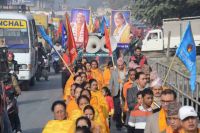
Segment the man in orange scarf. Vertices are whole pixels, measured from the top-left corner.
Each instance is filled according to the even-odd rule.
[[[128,89],[133,87],[133,85],[137,85],[133,82],[135,81],[135,76],[136,72],[135,69],[129,69],[128,73],[129,77],[127,82],[124,83],[123,90],[123,96],[125,100],[124,110],[125,112],[128,111],[127,103],[126,99],[127,95],[127,91]]]
[[[176,101],[176,98],[177,96],[175,91],[170,89],[168,89],[164,90],[161,94],[161,110],[159,112],[155,113],[147,119],[147,122],[144,133],[162,133],[166,132],[166,129],[168,125],[167,124],[166,117],[166,113],[168,110],[168,105]]]
[[[168,107],[167,116],[167,120],[169,125],[166,129],[166,133],[183,133],[183,129],[181,129],[181,122],[178,116],[178,112],[181,106],[180,103],[176,102],[169,104]]]

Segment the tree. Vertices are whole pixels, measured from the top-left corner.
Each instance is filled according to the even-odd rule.
[[[146,19],[148,24],[149,23],[154,26],[157,26],[162,24],[162,19],[166,18],[179,17],[179,18],[189,16],[193,16],[200,15],[200,13],[198,9],[200,8],[200,0],[136,0],[134,5],[132,7],[132,13],[136,19],[142,20]]]

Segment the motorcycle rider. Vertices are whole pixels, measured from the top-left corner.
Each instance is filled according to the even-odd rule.
[[[42,74],[42,66],[44,63],[44,58],[47,59],[47,53],[46,53],[44,48],[41,42],[39,42],[38,45],[38,64],[39,62],[38,68],[36,74],[36,80],[39,81]]]
[[[19,72],[19,66],[16,60],[14,60],[14,56],[13,52],[9,51],[8,52],[7,57],[8,65],[10,72],[12,72],[16,74],[20,73]]]
[[[16,132],[17,133],[21,133],[21,126],[20,119],[18,114],[18,110],[17,101],[15,97],[19,96],[21,94],[21,90],[18,83],[17,78],[16,72],[17,74],[19,71],[19,69],[17,61],[14,60],[14,54],[12,52],[8,52],[7,57],[9,67],[9,71],[12,73],[8,73],[5,77],[5,83],[4,81],[5,87],[6,96],[7,106],[8,115],[12,128],[12,130]],[[13,90],[11,92],[7,91],[9,90]],[[13,99],[10,98],[13,97]]]
[[[54,53],[56,51],[54,50],[58,51],[60,54],[63,50],[61,44],[57,41],[53,47],[55,48],[55,50],[53,48],[51,51],[51,53]]]
[[[51,53],[53,60],[53,67],[55,71],[55,73],[58,73],[60,69],[60,65],[61,66],[58,53],[61,55],[63,54],[61,53],[65,50],[62,49],[62,47],[58,41],[57,41],[55,45],[53,47],[55,48],[52,48]]]

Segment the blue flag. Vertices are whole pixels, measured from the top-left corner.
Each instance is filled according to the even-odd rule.
[[[64,25],[63,23],[62,26],[62,48],[66,49],[64,48],[68,47],[66,46],[67,38],[67,31],[65,26]]]
[[[181,42],[179,46],[176,51],[176,54],[183,63],[190,73],[190,86],[193,93],[195,89],[196,75],[196,46],[194,41],[190,23],[188,23],[187,27]]]
[[[53,47],[53,43],[51,37],[47,35],[43,27],[41,26],[39,26],[39,31],[41,34],[42,38],[46,41],[47,41],[48,44],[52,47]]]
[[[106,19],[104,15],[103,17],[100,25],[100,29],[99,29],[101,34],[104,34],[105,33],[104,29],[104,25],[105,23],[107,28],[109,25],[108,21]]]

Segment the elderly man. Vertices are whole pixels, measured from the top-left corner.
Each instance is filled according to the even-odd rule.
[[[182,133],[183,131],[181,127],[181,122],[178,116],[178,112],[181,106],[180,103],[176,102],[172,103],[168,105],[167,117],[168,125],[169,125],[166,129],[166,133]]]
[[[161,104],[160,99],[163,88],[162,90],[162,82],[160,78],[157,78],[155,79],[151,82],[150,87],[152,89],[154,96],[154,101],[152,105],[153,110],[155,110],[155,111],[160,109]]]
[[[121,113],[122,113],[121,104],[121,97],[122,89],[124,82],[126,78],[127,72],[125,67],[124,60],[121,58],[120,57],[117,61],[117,69],[112,70],[111,73],[111,77],[109,85],[109,89],[111,90],[114,102],[114,111],[115,109],[114,117],[116,121],[116,126],[118,130],[120,130],[122,126]]]
[[[143,133],[163,133],[165,132],[168,125],[167,124],[166,118],[166,114],[168,110],[168,105],[176,101],[176,98],[177,96],[174,90],[169,89],[165,89],[167,90],[162,91],[161,96],[161,109],[160,111],[155,113],[152,115],[147,119],[147,123],[145,128],[145,132]]]
[[[73,23],[72,27],[72,31],[74,36],[74,38],[78,49],[79,48],[81,47],[84,40],[84,30],[85,16],[83,13],[79,12],[80,13],[77,13],[76,17],[76,21],[77,22]]]
[[[184,106],[180,108],[179,111],[179,117],[181,121],[181,125],[185,133],[200,133],[200,129],[198,127],[198,117],[197,113],[194,109],[193,107],[189,106]]]

